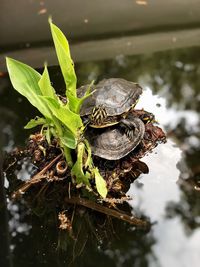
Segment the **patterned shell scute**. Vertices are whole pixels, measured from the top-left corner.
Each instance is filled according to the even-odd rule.
[[[134,122],[135,126],[134,139],[130,140],[126,134],[121,131],[120,132],[120,127],[115,128],[117,127],[108,128],[102,132],[98,131],[98,132],[92,129],[91,128],[86,131],[86,136],[90,142],[91,147],[92,149],[92,153],[97,156],[110,160],[117,160],[124,157],[125,156],[131,152],[141,141],[144,135],[145,128],[143,122],[138,118],[132,118],[132,122]]]
[[[103,105],[105,108],[108,116],[120,115],[128,111],[135,104],[139,97],[142,92],[142,88],[138,84],[118,78],[112,78],[110,79],[105,79],[98,83],[95,87],[95,91],[90,97],[85,100],[81,109],[81,115],[88,115],[92,113],[92,109],[96,106],[97,107]],[[85,86],[78,89],[78,96],[82,96],[86,90]]]

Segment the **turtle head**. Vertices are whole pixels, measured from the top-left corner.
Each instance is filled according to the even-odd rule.
[[[153,123],[155,123],[156,122],[154,114],[153,114],[149,112],[145,112],[141,117],[141,121],[142,120],[144,124]]]
[[[107,113],[105,107],[102,105],[98,105],[100,106],[95,106],[92,111],[90,118],[90,119],[92,123],[92,124],[99,125],[104,124],[102,123],[106,120],[107,116]]]

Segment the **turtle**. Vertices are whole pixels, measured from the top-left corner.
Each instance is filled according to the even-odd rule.
[[[98,129],[93,129],[95,128],[88,127],[85,133],[85,136],[89,142],[91,147],[92,153],[97,156],[109,160],[118,160],[124,157],[134,150],[142,140],[145,132],[145,128],[144,124],[142,120],[130,114],[127,118],[128,123],[132,126],[132,131],[124,131],[123,127],[119,127],[118,125],[111,126],[106,128]]]
[[[94,90],[92,94],[84,101],[80,111],[83,121],[91,127],[96,128],[103,128],[111,126],[119,123],[120,122],[126,125],[126,117],[130,110],[134,108],[139,98],[142,93],[142,88],[137,83],[131,82],[121,78],[112,78],[108,79],[105,79],[101,81],[95,86],[92,87]],[[78,87],[77,92],[79,97],[83,97],[88,87],[89,86],[83,86],[79,88]]]

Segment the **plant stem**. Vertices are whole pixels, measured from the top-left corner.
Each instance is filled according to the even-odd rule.
[[[88,173],[84,173],[83,168],[84,155],[85,149],[85,144],[83,142],[79,142],[77,146],[77,160],[72,169],[71,174],[75,176],[76,178],[76,182],[77,184],[82,183],[86,184],[86,185],[90,186],[89,181],[89,175]]]
[[[73,167],[73,163],[71,155],[71,149],[65,146],[63,146],[64,151],[64,155],[66,159],[67,163],[71,169],[72,165]]]
[[[67,148],[69,147],[63,145],[64,155],[69,166],[70,167],[74,166],[73,165],[73,161],[72,160],[70,148]],[[55,116],[54,118],[54,122],[59,136],[63,136],[63,130],[61,124],[57,118]],[[62,145],[61,143],[60,145]]]
[[[87,168],[88,166],[91,170],[93,168],[92,153],[90,145],[88,141],[87,140],[86,138],[84,141],[87,151],[88,154],[87,159],[85,163],[85,167]]]
[[[77,156],[78,160],[80,163],[81,166],[82,164],[83,156],[85,148],[85,146],[83,142],[80,142],[78,145],[77,151],[78,149]]]

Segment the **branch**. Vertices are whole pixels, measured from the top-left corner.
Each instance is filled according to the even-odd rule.
[[[75,204],[83,206],[105,214],[110,216],[115,217],[122,220],[127,222],[133,225],[138,226],[143,228],[147,228],[151,225],[146,221],[142,220],[132,216],[127,215],[126,213],[117,211],[101,205],[102,204],[98,204],[93,201],[88,200],[83,198],[76,197],[72,197],[70,198],[65,198],[65,202],[72,204]]]

